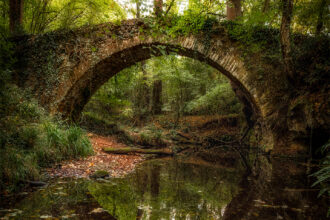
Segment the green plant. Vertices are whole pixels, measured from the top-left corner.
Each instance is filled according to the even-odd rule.
[[[146,144],[150,143],[151,139],[150,135],[145,132],[141,132],[140,135],[141,142],[144,144]]]
[[[321,189],[318,195],[318,197],[319,197],[326,193],[329,197],[330,193],[330,150],[330,139],[329,139],[326,144],[325,144],[320,148],[320,152],[324,155],[324,157],[321,163],[321,167],[320,170],[319,170],[311,175],[311,176],[316,177],[317,180],[312,184],[312,187],[320,185]],[[329,217],[330,215],[330,207],[328,210],[327,217]]]

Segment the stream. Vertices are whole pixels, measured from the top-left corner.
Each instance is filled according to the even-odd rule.
[[[305,164],[292,160],[276,160],[272,162],[264,158],[257,167],[258,173],[254,175],[246,177],[244,170],[238,166],[231,167],[208,163],[199,159],[198,158],[165,158],[148,160],[140,164],[134,172],[129,174],[124,178],[116,178],[92,180],[84,179],[54,179],[46,186],[31,192],[18,194],[14,197],[3,198],[0,202],[0,219],[118,219],[123,220],[144,219],[238,219],[326,219],[327,202],[317,198],[317,190],[305,186],[309,184],[305,172]]]

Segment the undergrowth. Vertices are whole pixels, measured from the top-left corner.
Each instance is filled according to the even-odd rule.
[[[320,186],[321,189],[318,195],[318,197],[319,197],[325,194],[327,196],[329,196],[330,194],[330,156],[329,152],[330,146],[330,138],[327,143],[323,145],[320,149],[321,154],[324,156],[321,162],[321,168],[316,172],[311,175],[311,176],[316,177],[317,180],[314,182],[312,186]],[[330,206],[327,213],[327,217],[330,217]]]
[[[15,61],[12,57],[11,53],[13,46],[7,42],[1,39],[0,44],[1,53],[0,60],[0,157],[0,193],[4,191],[11,192],[19,189],[22,184],[29,180],[39,180],[41,177],[41,169],[65,159],[74,158],[82,156],[86,156],[92,153],[92,148],[88,138],[85,134],[83,130],[76,126],[67,124],[57,118],[49,116],[38,104],[32,97],[31,93],[22,89],[11,83],[11,68]]]

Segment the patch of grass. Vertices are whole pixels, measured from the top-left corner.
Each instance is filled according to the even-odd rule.
[[[108,120],[103,117],[103,118],[97,114],[96,114],[92,112],[84,112],[82,116],[82,118],[79,124],[79,126],[80,126],[87,130],[98,134],[107,136],[108,135],[117,134],[120,130],[117,124]]]
[[[37,155],[38,161],[41,166],[49,166],[50,164],[58,162],[62,160],[67,159],[87,156],[93,153],[92,147],[87,136],[86,136],[84,131],[80,128],[74,125],[69,126],[65,126],[48,122],[43,125],[43,132],[40,138],[38,143],[34,149]]]
[[[66,126],[51,122],[28,127],[22,129],[23,131],[20,135],[11,137],[11,141],[6,143],[0,150],[0,190],[5,190],[12,191],[18,189],[20,183],[26,180],[35,180],[40,179],[40,172],[42,168],[51,166],[53,164],[65,159],[78,158],[76,157],[87,156],[93,153],[91,145],[88,138],[82,129],[76,126]]]
[[[150,135],[145,132],[141,132],[140,135],[141,144],[146,144],[147,145],[151,142],[151,138]]]

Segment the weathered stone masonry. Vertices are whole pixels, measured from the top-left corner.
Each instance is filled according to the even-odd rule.
[[[74,31],[50,33],[42,36],[30,37],[27,44],[21,46],[20,50],[23,54],[24,71],[21,75],[20,80],[22,85],[31,89],[44,107],[51,113],[60,113],[65,117],[77,118],[85,105],[96,90],[118,72],[138,62],[166,53],[174,53],[196,59],[207,63],[218,70],[229,78],[236,94],[244,105],[250,119],[260,125],[263,135],[263,142],[270,148],[277,143],[267,121],[268,116],[276,113],[276,108],[269,101],[273,94],[264,92],[265,88],[257,87],[253,79],[257,73],[247,69],[239,48],[240,44],[230,39],[225,29],[221,25],[217,26],[211,35],[206,37],[209,42],[205,43],[205,34],[192,35],[173,38],[160,33],[155,34],[140,20],[128,20],[119,25],[114,25],[109,23],[91,27],[81,28]],[[268,86],[278,87],[279,83],[273,80]],[[266,74],[274,74],[271,69]]]

